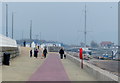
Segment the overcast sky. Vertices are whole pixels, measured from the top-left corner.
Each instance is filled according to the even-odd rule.
[[[0,3],[0,33],[2,33],[2,3]]]
[[[40,35],[40,32],[41,34],[41,39],[49,40],[53,40],[62,42],[68,44],[80,44],[80,42],[84,42],[84,31],[85,17],[84,19],[85,11],[85,3],[87,7],[87,25],[86,23],[88,33],[87,34],[87,42],[88,44],[93,40],[99,43],[99,42],[104,41],[111,41],[117,44],[118,40],[118,13],[117,2],[108,2],[104,3],[100,2],[86,2],[88,3],[81,2],[77,3],[69,2],[49,2],[46,3],[42,2],[30,2],[22,2],[24,3],[16,2],[10,2],[12,3],[8,3],[9,9],[8,8],[9,12],[9,35],[11,38],[11,29],[12,25],[11,20],[12,16],[12,12],[14,12],[14,38],[17,39],[25,38],[29,38],[29,34],[30,22],[31,19],[33,22],[33,33],[32,37],[35,38],[37,37],[34,35]],[[5,3],[2,4],[3,9],[2,13],[3,21],[2,19],[3,24],[2,29],[2,34],[6,35],[5,34],[6,21],[5,18]],[[40,40],[40,36],[38,37]]]

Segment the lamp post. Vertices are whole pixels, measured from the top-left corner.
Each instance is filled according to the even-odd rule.
[[[32,39],[32,19],[30,22],[30,46],[31,48],[31,44],[32,42],[31,43]]]
[[[6,35],[8,38],[8,4],[6,4]]]
[[[86,46],[86,37],[87,33],[86,28],[86,3],[85,5],[85,28],[84,32],[85,38],[84,43],[85,41],[85,48]]]
[[[14,37],[14,13],[12,11],[12,40]]]

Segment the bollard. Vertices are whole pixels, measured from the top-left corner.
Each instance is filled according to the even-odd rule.
[[[81,60],[81,67],[83,70],[83,58],[82,53],[83,55],[83,50],[84,49],[80,48],[79,53],[79,57]]]

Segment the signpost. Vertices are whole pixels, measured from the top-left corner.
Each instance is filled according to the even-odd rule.
[[[79,53],[79,57],[81,60],[81,67],[83,70],[83,58],[82,53],[83,55],[83,49],[81,47]]]

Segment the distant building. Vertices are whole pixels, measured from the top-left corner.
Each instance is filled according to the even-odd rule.
[[[43,43],[42,45],[41,43],[41,48],[52,46],[62,47],[61,46],[61,44],[55,43]]]
[[[86,44],[82,42],[80,43],[81,47],[84,47],[85,45]]]
[[[109,41],[104,41],[99,44],[103,47],[110,47],[114,45],[115,44]]]

